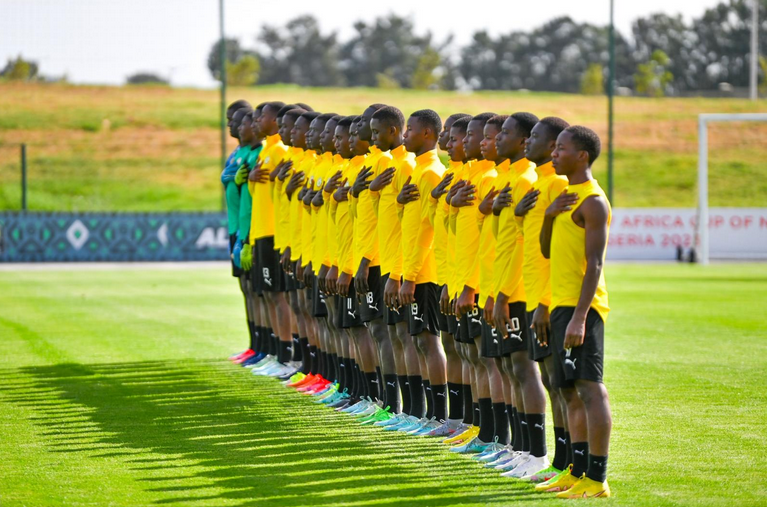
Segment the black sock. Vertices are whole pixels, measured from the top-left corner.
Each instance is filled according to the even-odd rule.
[[[424,417],[430,420],[433,415],[434,410],[434,406],[433,393],[431,389],[430,381],[426,380],[423,380],[423,384],[424,394],[426,402],[426,412]]]
[[[502,445],[507,445],[510,440],[510,433],[508,421],[508,417],[506,413],[506,405],[502,402],[497,403],[493,403],[492,407],[494,419],[494,438],[497,438],[498,443]]]
[[[513,409],[512,405],[506,405],[507,424],[508,424],[510,431],[510,442],[513,447]]]
[[[293,355],[292,359],[295,361],[303,361],[303,351],[301,343],[298,334],[293,334],[292,337],[293,343],[292,348],[293,346]]]
[[[351,396],[356,399],[357,399],[361,396],[358,377],[358,366],[355,359],[350,359],[350,365],[351,369],[349,373],[350,387]]]
[[[310,357],[309,368],[310,372],[316,375],[319,373],[317,366],[318,366],[319,354],[316,346],[313,345],[309,345]]]
[[[266,328],[265,331],[269,341],[270,345],[270,351],[272,356],[278,356],[279,352],[278,338],[274,333],[272,328]]]
[[[526,420],[527,415],[524,413],[518,412],[519,422],[520,420],[521,438],[521,450],[524,452],[530,452],[530,435],[528,427],[527,418]]]
[[[265,329],[261,326],[256,325],[255,327],[256,339],[256,343],[257,349],[253,349],[260,353],[268,353],[268,349],[265,338]]]
[[[250,349],[257,352],[257,346],[256,329],[255,325],[253,321],[247,320],[248,327],[250,339]]]
[[[386,407],[386,402],[385,395],[386,397],[385,385],[383,379],[382,373],[380,367],[377,366],[375,370],[377,383],[379,390],[380,395],[379,399],[383,402]]]
[[[379,386],[377,375],[375,371],[371,372],[365,372],[365,376],[367,381],[367,385],[369,390],[368,396],[374,400],[380,399]]]
[[[302,350],[302,365],[301,372],[306,375],[310,374],[311,368],[310,370],[311,360],[310,350],[308,338],[299,338],[299,342]]]
[[[472,405],[472,424],[475,426],[479,427],[480,425],[480,412],[479,403],[477,402],[473,402]]]
[[[545,414],[534,414],[528,413],[526,416],[530,438],[530,451],[532,456],[539,457],[546,456],[547,452],[545,436]]]
[[[411,415],[412,406],[411,403],[411,394],[407,375],[398,375],[398,381],[400,389],[402,400],[402,413],[407,415]]]
[[[290,349],[291,347],[291,342],[279,341],[278,344],[278,362],[285,364],[290,361],[291,353]]]
[[[589,454],[588,461],[588,466],[586,476],[591,479],[598,482],[605,482],[607,473],[607,462],[608,456],[600,456]]]
[[[463,385],[461,384],[448,382],[447,386],[449,403],[449,413],[448,418],[453,420],[462,419],[463,417]]]
[[[567,442],[566,445],[566,467],[573,463],[573,457],[572,442],[570,434],[567,430],[565,433],[565,438]]]
[[[580,477],[587,471],[589,459],[588,442],[572,442],[573,456],[573,467],[571,473],[576,477]]]
[[[431,390],[433,403],[433,411],[432,416],[441,421],[445,421],[447,417],[447,384],[437,384],[431,386]]]
[[[522,447],[522,431],[519,417],[519,413],[515,406],[512,409],[512,425],[513,429],[512,438],[512,447],[517,451],[521,451]]]
[[[423,417],[425,412],[422,379],[420,375],[416,375],[414,376],[408,376],[408,381],[410,389],[411,399],[411,415],[419,419]]]
[[[491,398],[479,398],[480,424],[480,430],[478,436],[479,440],[486,443],[492,442],[494,431],[494,418]]]
[[[565,429],[562,427],[554,427],[555,445],[555,455],[551,465],[558,470],[563,470],[568,464],[566,463],[567,455],[565,433]]]
[[[467,384],[463,384],[463,422],[466,424],[472,424],[474,415],[473,412],[473,399],[471,390],[471,386]]]
[[[398,378],[396,374],[386,374],[383,379],[384,381],[384,391],[385,407],[389,406],[391,411],[396,414],[400,411]]]

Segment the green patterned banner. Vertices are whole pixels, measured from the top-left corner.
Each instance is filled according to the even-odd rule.
[[[181,261],[224,260],[228,258],[229,243],[225,213],[40,213],[2,212],[0,216],[0,262],[124,261]]]

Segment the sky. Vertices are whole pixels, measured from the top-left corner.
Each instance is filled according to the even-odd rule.
[[[158,74],[177,86],[211,87],[216,86],[206,66],[207,55],[219,35],[218,0],[0,0],[0,64],[20,54],[39,63],[41,73],[48,76],[66,75],[73,83],[122,84],[129,75],[142,71]],[[299,0],[283,1],[225,0],[225,29],[228,37],[237,37],[245,48],[254,46],[254,37],[262,24],[279,25],[302,14],[312,14],[318,19],[323,32],[337,31],[342,41],[354,34],[353,23],[359,20],[370,21],[393,12],[410,18],[419,32],[431,31],[438,42],[452,32],[456,45],[468,42],[475,31],[485,29],[492,35],[537,27],[557,16],[567,15],[577,21],[605,25],[609,23],[609,0],[541,0],[526,2],[500,1],[483,3],[481,9],[471,9],[472,2],[442,1],[394,2],[405,6],[392,10],[392,3],[337,0],[326,2]],[[615,25],[624,36],[630,36],[632,20],[653,13],[681,14],[687,22],[722,0],[615,0]],[[451,5],[449,11],[439,11],[439,6]]]

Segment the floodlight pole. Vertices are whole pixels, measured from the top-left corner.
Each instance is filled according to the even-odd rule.
[[[607,188],[608,199],[613,207],[615,205],[614,200],[613,188],[614,184],[613,167],[614,158],[613,149],[613,140],[614,136],[613,125],[614,110],[613,109],[614,102],[615,68],[615,48],[614,25],[614,0],[610,0],[609,50],[609,57],[608,98],[608,172],[607,176],[608,180],[608,190]]]
[[[758,61],[758,12],[759,0],[752,0],[751,38],[750,59],[750,98],[752,101],[756,101],[758,96],[757,91]]]
[[[221,82],[220,89],[220,124],[221,146],[221,164],[222,172],[225,168],[227,155],[226,152],[226,128],[227,124],[226,113],[226,53],[224,23],[224,0],[219,0],[220,42],[219,41],[220,57],[220,78]],[[222,196],[221,207],[222,211],[226,211],[226,201],[225,190],[222,190]]]

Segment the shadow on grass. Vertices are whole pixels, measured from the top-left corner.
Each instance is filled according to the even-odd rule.
[[[438,441],[401,435],[355,424],[349,417],[314,404],[270,379],[255,379],[245,371],[220,362],[147,362],[87,365],[65,364],[0,371],[0,391],[6,400],[32,408],[43,441],[54,452],[83,454],[88,459],[119,457],[128,462],[157,504],[216,504],[225,498],[248,506],[302,506],[371,505],[441,506],[470,504],[499,505],[525,500],[542,500],[529,486],[512,482],[466,458],[449,454]]]

